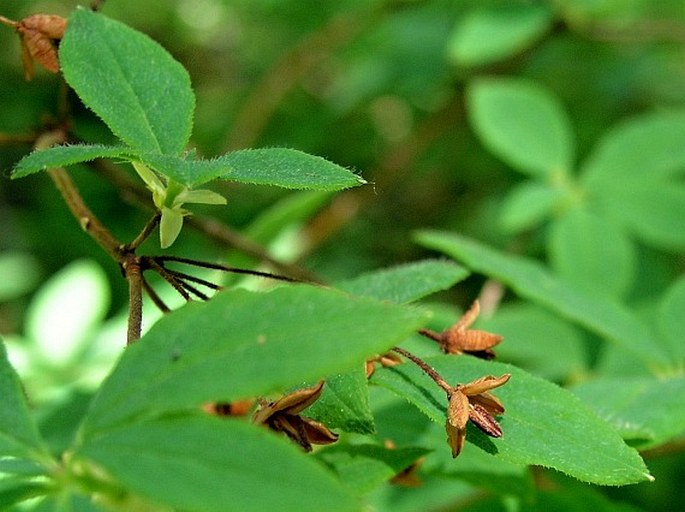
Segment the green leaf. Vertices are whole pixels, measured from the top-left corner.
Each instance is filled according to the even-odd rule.
[[[65,79],[85,104],[97,114],[122,141],[141,152],[160,153],[178,155],[184,149],[190,136],[195,101],[188,73],[165,49],[145,35],[119,22],[85,9],[76,9],[70,17],[68,28],[60,45],[60,63]]]
[[[668,250],[677,250],[685,248],[685,232],[682,228],[682,221],[685,216],[685,186],[679,181],[652,180],[648,175],[643,180],[623,181],[619,180],[615,183],[603,183],[604,188],[594,190],[591,197],[597,208],[607,211],[616,221],[621,223],[637,237],[651,245]]]
[[[685,276],[682,276],[670,286],[664,295],[659,306],[657,319],[657,323],[660,333],[667,344],[672,354],[675,361],[679,361],[681,370],[685,370],[685,343],[683,343],[683,332],[685,332],[685,288]]]
[[[518,79],[485,78],[472,81],[467,91],[468,112],[474,129],[485,146],[513,168],[523,173],[540,178],[551,179],[569,174],[573,164],[574,154],[574,144],[570,122],[560,102],[543,88],[535,83]]]
[[[0,303],[16,299],[27,293],[39,284],[41,276],[41,271],[39,262],[37,258],[31,254],[18,250],[4,250],[0,255],[0,275],[4,277],[0,282]]]
[[[364,371],[364,365],[360,364],[357,369],[351,372],[326,378],[326,384],[319,399],[308,408],[305,415],[321,422],[331,429],[336,429],[363,434],[371,434],[375,432],[374,420],[369,403],[368,383]]]
[[[216,178],[242,183],[277,186],[284,188],[329,191],[335,191],[357,186],[366,183],[361,177],[342,167],[320,157],[308,154],[297,150],[285,148],[266,148],[260,149],[243,150],[231,152],[211,160],[193,160],[167,155],[150,154],[142,155],[143,162],[171,179],[188,186],[197,186]]]
[[[101,388],[85,421],[84,432],[89,435],[141,416],[154,416],[166,411],[194,408],[208,401],[227,401],[263,395],[358,367],[370,356],[397,344],[421,326],[426,318],[426,312],[407,307],[358,298],[333,290],[303,285],[289,285],[263,294],[240,289],[222,291],[207,303],[190,303],[163,318],[137,343],[126,350],[119,364]]]
[[[502,281],[520,296],[533,301],[560,314],[564,317],[577,322],[590,330],[630,351],[648,363],[659,365],[668,365],[673,363],[662,344],[653,336],[649,328],[617,302],[601,296],[589,294],[554,276],[542,265],[533,260],[518,256],[503,254],[473,240],[451,233],[425,230],[418,233],[417,240],[424,246],[441,251],[464,263],[473,270]]]
[[[652,480],[641,458],[635,450],[627,446],[613,428],[598,417],[571,393],[549,382],[510,365],[479,360],[474,358],[443,355],[426,359],[427,363],[433,367],[451,384],[464,383],[484,375],[512,374],[510,381],[493,393],[505,404],[506,412],[498,419],[503,431],[502,438],[490,438],[476,428],[468,428],[467,440],[498,458],[512,463],[538,465],[554,469],[586,482],[602,485],[622,485]],[[445,424],[447,399],[444,392],[414,364],[404,364],[396,367],[379,369],[372,377],[372,381],[389,389],[404,397],[439,424]],[[445,442],[445,450],[450,449]]]
[[[26,401],[25,395],[18,377],[8,360],[4,343],[0,339],[0,395],[2,399],[2,407],[0,407],[0,454],[4,457],[15,457],[32,459],[40,462],[50,460],[35,423],[31,417]]]
[[[570,208],[563,216],[556,219],[550,226],[548,234],[548,248],[551,266],[560,277],[591,293],[618,297],[624,297],[633,283],[636,263],[633,245],[625,235],[620,227],[601,217],[581,207]]]
[[[401,304],[412,302],[438,291],[445,290],[467,277],[470,273],[465,268],[450,261],[438,260],[424,260],[364,274],[352,279],[337,283],[335,287],[355,295],[365,296]]]
[[[104,319],[110,306],[110,290],[107,276],[98,263],[88,260],[80,260],[71,263],[52,276],[36,293],[27,312],[26,325],[26,333],[40,358],[51,367],[66,368],[76,362],[90,346],[92,332]]]
[[[388,449],[382,446],[373,444],[345,444],[339,443],[316,452],[316,458],[325,463],[337,474],[342,482],[356,494],[361,495],[369,492],[405,469],[430,450],[422,448],[409,448]]]
[[[470,66],[486,64],[508,57],[526,48],[551,27],[553,18],[551,11],[544,5],[510,5],[506,6],[475,8],[460,19],[456,26],[448,44],[448,53],[455,63],[462,66]]]
[[[617,429],[625,439],[641,449],[651,448],[660,445],[685,431],[685,378],[681,377],[658,379],[651,377],[621,377],[619,378],[601,378],[575,386],[572,390],[584,403]]]
[[[10,508],[10,506],[32,498],[46,494],[49,489],[45,483],[30,480],[23,477],[10,477],[6,476],[0,477],[0,504],[3,510],[24,510],[18,508],[16,509]]]
[[[221,419],[208,416],[169,417],[125,425],[88,441],[75,452],[75,462],[94,462],[126,488],[154,502],[183,510],[200,510],[204,512],[232,510],[251,511],[278,510],[319,511],[345,511],[358,510],[358,504],[332,475],[287,441],[278,438],[266,429],[231,419]]]
[[[49,168],[69,166],[78,163],[90,161],[99,158],[112,158],[130,154],[132,150],[129,148],[118,146],[75,144],[77,145],[68,145],[54,146],[46,149],[34,151],[21,159],[17,164],[12,174],[13,179],[20,178]]]
[[[508,233],[517,233],[534,227],[539,224],[553,213],[555,207],[564,196],[562,192],[545,184],[535,181],[529,180],[512,187],[505,197],[500,212],[501,224]]]
[[[572,325],[548,311],[529,303],[518,302],[513,304],[503,304],[493,316],[479,321],[478,328],[504,336],[504,341],[496,347],[497,359],[512,363],[534,374],[553,380],[564,380],[584,373],[587,369],[585,340],[581,333]]]
[[[603,137],[582,167],[581,177],[583,185],[592,191],[602,182],[601,188],[635,179],[640,181],[668,179],[682,173],[685,168],[685,112],[671,112],[665,111],[635,117],[616,126]]]

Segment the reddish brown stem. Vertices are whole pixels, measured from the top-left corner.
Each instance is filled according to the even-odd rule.
[[[410,360],[414,363],[425,373],[440,387],[447,393],[448,397],[452,396],[453,387],[448,384],[437,371],[420,358],[408,351],[399,347],[393,347],[392,350]]]

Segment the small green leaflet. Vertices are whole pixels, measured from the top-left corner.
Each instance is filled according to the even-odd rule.
[[[496,457],[513,463],[535,465],[552,468],[586,482],[603,485],[622,485],[652,480],[642,460],[636,451],[625,444],[616,431],[596,415],[571,393],[547,381],[529,374],[511,365],[486,361],[464,356],[457,357],[445,355],[426,359],[450,384],[465,383],[484,375],[512,374],[510,381],[493,392],[504,403],[505,413],[499,419],[504,435],[498,439],[488,437],[476,428],[468,428],[467,440]],[[387,388],[408,400],[435,422],[445,424],[447,399],[444,392],[416,366],[408,364],[376,370],[371,381]]]

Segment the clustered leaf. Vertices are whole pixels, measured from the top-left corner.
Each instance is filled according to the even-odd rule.
[[[190,213],[182,207],[184,203],[193,203],[217,205],[226,204],[226,199],[218,193],[206,189],[192,190],[170,179],[164,184],[157,174],[141,163],[133,161],[132,164],[138,174],[152,193],[154,203],[161,214],[160,227],[160,243],[162,248],[168,248],[177,238],[181,230],[184,216]]]

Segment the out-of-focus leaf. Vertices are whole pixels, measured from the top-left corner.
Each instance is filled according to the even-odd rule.
[[[685,247],[685,232],[682,228],[682,220],[685,216],[685,185],[675,180],[654,180],[647,175],[643,180],[624,181],[620,180],[614,183],[602,183],[605,188],[592,190],[592,201],[600,208],[608,212],[616,221],[621,223],[637,237],[651,245],[668,250],[681,249]]]
[[[429,451],[423,448],[406,448],[390,449],[374,444],[343,444],[339,443],[317,452],[316,457],[333,469],[347,487],[356,494],[365,494],[399,473]]]
[[[556,98],[536,83],[512,78],[482,78],[471,83],[467,91],[467,100],[471,124],[485,146],[513,168],[523,173],[540,178],[549,179],[569,174],[573,164],[575,150],[571,126],[564,109]]]
[[[338,283],[335,287],[355,295],[366,296],[382,300],[387,300],[400,304],[412,302],[438,291],[447,289],[456,283],[466,278],[469,274],[468,270],[461,266],[446,260],[424,260],[364,274],[355,278]]]
[[[62,366],[74,360],[88,345],[88,336],[96,325],[103,320],[109,306],[110,296],[108,280],[103,270],[95,262],[82,260],[72,263],[53,276],[39,290],[33,300],[27,315],[26,335],[34,344],[38,356],[50,365]]]
[[[620,227],[581,207],[570,208],[563,216],[556,219],[549,228],[548,248],[551,265],[557,274],[567,281],[594,294],[606,295],[621,298],[626,294],[632,283],[635,270],[635,256],[633,246]]]
[[[492,317],[479,321],[479,328],[504,336],[504,341],[497,346],[496,350],[498,359],[510,362],[532,373],[553,380],[562,380],[585,371],[587,366],[584,339],[576,328],[562,319],[539,307],[527,303],[503,304]]]
[[[685,343],[683,339],[683,333],[685,333],[685,277],[682,277],[669,287],[662,299],[659,308],[657,319],[657,324],[661,334],[673,355],[674,360],[680,361],[681,368],[685,367]]]
[[[594,190],[601,181],[601,188],[610,188],[612,183],[618,185],[626,181],[660,181],[674,177],[685,169],[685,112],[665,111],[639,116],[617,125],[602,138],[589,158],[583,163],[581,176],[582,182],[589,190]]]
[[[507,232],[516,233],[534,227],[540,223],[552,213],[556,205],[563,196],[562,192],[538,181],[529,180],[513,187],[505,197],[500,212],[501,224]]]
[[[20,160],[17,164],[12,174],[12,178],[20,178],[49,168],[69,166],[78,163],[90,161],[100,158],[112,158],[130,154],[133,151],[129,148],[116,146],[94,145],[77,144],[71,145],[54,146],[46,149],[34,151]]]
[[[237,289],[222,291],[205,303],[191,303],[169,314],[152,327],[137,343],[126,350],[117,367],[101,387],[84,422],[85,437],[139,417],[157,416],[165,412],[193,408],[210,401],[229,401],[264,395],[358,367],[368,356],[386,351],[420,327],[426,318],[426,311],[351,296],[334,290],[302,285],[287,285],[263,294]]]
[[[323,158],[288,148],[264,148],[235,151],[210,160],[196,160],[168,155],[150,154],[142,155],[142,160],[148,165],[168,177],[187,186],[197,186],[214,179],[221,179],[243,183],[275,186],[292,189],[335,191],[357,186],[366,183],[361,177],[342,167]]]
[[[374,420],[369,404],[368,384],[362,363],[358,368],[348,373],[333,376],[326,379],[326,384],[320,397],[307,409],[306,416],[311,417],[323,423],[329,428],[364,434],[375,433]]]
[[[451,384],[464,383],[485,375],[512,374],[510,381],[493,393],[504,403],[505,413],[498,419],[504,433],[501,438],[489,438],[476,428],[468,428],[467,440],[496,457],[517,464],[532,464],[552,468],[583,481],[603,485],[622,485],[652,480],[643,461],[635,450],[626,445],[614,429],[581,403],[573,394],[545,380],[538,378],[510,365],[471,358],[444,355],[426,359],[427,363],[434,368]],[[445,424],[447,400],[444,391],[440,388],[415,365],[405,364],[389,368],[383,368],[374,373],[371,381],[389,389],[406,398],[438,424]]]
[[[70,17],[66,33],[60,45],[60,63],[65,79],[85,104],[97,114],[122,141],[138,151],[178,155],[186,147],[191,131],[195,100],[187,70],[162,47],[147,36],[119,22],[85,9],[76,9]]]
[[[623,377],[619,378],[600,378],[575,386],[572,390],[584,403],[617,429],[625,439],[641,449],[658,446],[685,431],[685,378],[679,377],[660,379],[649,377]]]
[[[34,288],[38,282],[40,273],[39,266],[37,259],[31,255],[22,252],[14,251],[8,251],[0,254],[0,276],[2,276],[0,283],[0,303],[17,298]]]
[[[649,364],[666,366],[675,364],[662,343],[655,337],[647,326],[625,308],[613,300],[585,292],[554,276],[543,265],[524,257],[504,254],[478,242],[452,233],[433,231],[420,231],[417,237],[419,243],[427,247],[441,251],[464,263],[473,270],[495,278],[507,284],[519,295],[557,312],[630,351]]]
[[[152,420],[123,425],[85,442],[74,454],[74,463],[84,462],[95,463],[128,489],[154,502],[181,510],[224,511],[228,508],[243,511],[286,510],[317,511],[347,511],[358,510],[357,502],[328,471],[287,441],[274,436],[268,429],[231,419],[192,415],[163,417]]]
[[[448,44],[448,53],[455,63],[462,66],[482,65],[508,57],[524,49],[550,28],[553,15],[547,6],[528,4],[514,4],[509,6],[487,7],[477,7],[459,20]]]

